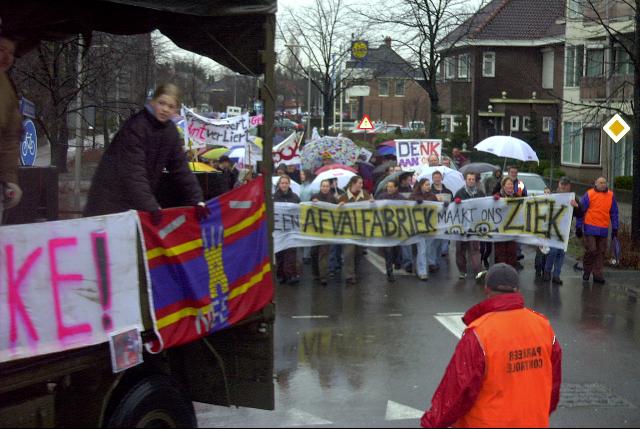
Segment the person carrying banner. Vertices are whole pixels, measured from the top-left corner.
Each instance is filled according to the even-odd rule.
[[[440,255],[439,253],[432,253],[436,250],[434,244],[433,246],[434,239],[430,238],[421,237],[417,244],[416,269],[416,273],[419,279],[423,281],[428,281],[429,268],[427,267],[435,265],[439,259]],[[425,201],[439,202],[437,196],[432,192],[432,188],[430,180],[425,178],[419,181],[415,186],[414,191],[411,196],[411,199],[417,202],[417,204],[421,204]]]
[[[576,235],[580,238],[584,237],[585,254],[583,263],[584,267],[583,281],[589,281],[592,273],[594,283],[605,284],[604,273],[604,262],[607,246],[607,241],[610,226],[612,230],[612,237],[617,237],[619,226],[619,208],[614,194],[608,187],[607,178],[599,177],[595,183],[595,187],[589,190],[583,197],[580,202],[583,212],[576,225]]]
[[[83,216],[96,216],[117,213],[133,209],[151,213],[154,224],[159,225],[162,221],[162,211],[157,199],[164,170],[166,170],[182,198],[181,205],[196,206],[198,217],[203,219],[209,216],[209,210],[203,202],[203,194],[195,176],[189,169],[186,156],[183,150],[183,142],[172,119],[177,113],[181,104],[179,89],[171,83],[157,88],[151,102],[141,111],[126,121],[105,152],[94,176]]]
[[[290,285],[294,285],[300,283],[300,277],[297,264],[297,248],[282,250],[276,254],[277,276],[280,283],[286,283]],[[299,196],[294,193],[291,189],[291,180],[286,174],[279,178],[277,185],[277,189],[273,197],[274,202],[290,203],[299,204],[300,200]]]
[[[484,183],[484,187],[486,195],[495,195],[496,193],[494,191],[499,183],[501,183],[503,176],[502,168],[498,167],[497,171],[494,171],[492,175],[486,179]]]
[[[22,135],[22,120],[19,108],[18,99],[13,84],[7,75],[8,70],[13,66],[16,47],[16,42],[5,34],[0,33],[0,226],[3,222],[3,211],[14,207],[21,201],[22,192],[18,184],[18,178],[17,174],[19,158],[20,142]]]
[[[433,153],[428,158],[428,166],[431,167],[437,167],[441,165],[440,160],[437,154]]]
[[[459,272],[459,279],[463,280],[467,278],[467,253],[475,276],[482,270],[481,262],[480,243],[477,241],[464,242],[460,241],[456,243],[456,260]],[[454,201],[459,204],[463,201],[471,199],[482,198],[486,196],[478,187],[476,173],[470,172],[465,175],[465,186],[456,193]]]
[[[546,262],[544,270],[543,281],[552,281],[553,284],[559,285],[563,285],[563,282],[560,277],[566,253],[564,249],[552,248],[547,256]],[[572,184],[569,178],[563,176],[558,183],[557,193],[571,193]],[[573,217],[578,218],[582,217],[583,213],[579,203],[577,200],[572,200],[571,204],[574,209],[573,212]]]
[[[444,376],[432,399],[431,407],[422,417],[421,426],[426,428],[465,427],[549,427],[549,417],[557,408],[560,398],[560,387],[562,383],[562,349],[548,320],[543,316],[525,307],[523,297],[519,291],[519,276],[515,269],[505,264],[497,264],[490,269],[486,277],[485,292],[487,299],[469,310],[462,319],[467,327],[448,366]]]
[[[301,202],[308,202],[312,200],[312,195],[313,193],[311,185],[314,177],[309,169],[300,171],[299,179],[300,177],[300,195],[299,195]],[[305,265],[311,263],[311,248],[307,247],[303,247],[303,261]]]
[[[313,246],[311,249],[312,268],[314,279],[318,281],[323,285],[327,285],[327,278],[329,271],[329,257],[331,246],[329,245]],[[332,204],[339,204],[336,198],[331,191],[331,185],[329,180],[322,180],[320,188],[320,192],[312,196],[311,199],[314,203],[321,202]]]
[[[434,171],[432,175],[432,193],[437,196],[438,201],[442,202],[446,205],[453,201],[453,192],[446,187],[443,182],[444,176],[440,171]],[[440,269],[439,263],[440,257],[444,257],[448,256],[450,244],[448,240],[434,240],[432,245],[433,247],[432,254],[436,256],[435,265],[430,265],[429,270],[432,274],[436,272]]]
[[[517,262],[517,243],[514,241],[509,241],[505,242],[495,242],[495,264],[504,263],[516,268]],[[494,195],[494,199],[498,201],[502,198],[515,198],[515,186],[512,177],[505,177],[501,183],[501,190],[499,194]]]
[[[219,168],[223,175],[226,184],[229,190],[233,189],[238,177],[239,171],[232,165],[231,160],[228,155],[224,155],[219,158]]]
[[[386,265],[387,280],[391,283],[395,282],[395,277],[393,273],[394,264],[397,260],[401,260],[403,255],[402,246],[396,246],[392,247],[384,247],[384,253]],[[378,201],[402,201],[406,200],[403,195],[399,191],[399,184],[394,179],[386,183],[386,191],[382,193],[378,196]]]
[[[362,177],[356,175],[351,178],[346,188],[346,193],[340,196],[338,200],[340,206],[365,201],[374,201],[373,197],[366,191],[362,188],[364,183]],[[356,272],[357,262],[357,250],[355,245],[344,245],[344,270],[347,284],[356,284],[357,282]]]

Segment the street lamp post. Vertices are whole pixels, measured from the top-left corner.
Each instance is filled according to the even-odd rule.
[[[307,98],[307,115],[306,128],[307,140],[310,136],[310,128],[311,106],[311,59],[309,54],[308,57],[308,61],[309,61],[307,73],[308,77]],[[308,49],[308,47],[303,45],[295,44],[288,44],[284,46],[290,49],[293,48]]]

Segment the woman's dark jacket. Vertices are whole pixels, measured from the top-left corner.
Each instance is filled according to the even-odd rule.
[[[203,200],[202,191],[195,176],[190,170],[176,126],[171,120],[165,123],[159,122],[148,110],[144,109],[127,120],[105,152],[93,179],[84,213],[85,216],[95,216],[121,212],[129,210],[154,211],[160,208],[158,201],[158,194],[163,173],[166,169],[174,186],[178,191],[184,205],[196,205]]]
[[[282,192],[279,188],[273,196],[273,201],[275,202],[288,203],[294,203],[298,204],[300,203],[300,199],[298,195],[294,193],[291,189],[286,193]]]

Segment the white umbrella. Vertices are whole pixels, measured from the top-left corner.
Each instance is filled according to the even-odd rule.
[[[301,187],[298,183],[292,180],[290,180],[290,186],[292,191],[299,196],[300,195]],[[277,187],[280,176],[273,176],[272,179],[273,189],[272,193],[276,194],[274,193],[277,191]]]
[[[432,175],[436,171],[443,173],[443,182],[446,187],[455,195],[459,190],[465,186],[465,181],[463,175],[459,172],[450,168],[442,166],[436,167],[425,167],[421,168],[418,174],[418,180],[429,179],[433,183]]]
[[[350,171],[343,169],[338,168],[326,171],[318,175],[312,183],[311,189],[319,192],[322,181],[327,180],[333,179],[337,179],[339,188],[343,188],[347,186],[350,179],[357,174]]]
[[[509,136],[493,136],[484,140],[474,147],[477,150],[493,154],[499,157],[509,158],[524,161],[532,161],[539,162],[539,158],[531,146],[522,140]]]

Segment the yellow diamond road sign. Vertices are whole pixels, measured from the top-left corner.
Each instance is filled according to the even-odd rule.
[[[622,118],[618,113],[604,126],[604,130],[616,144],[631,130],[629,126]]]

